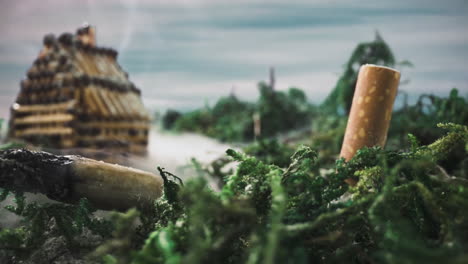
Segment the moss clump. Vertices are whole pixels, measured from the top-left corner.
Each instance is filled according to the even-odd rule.
[[[183,213],[149,236],[135,263],[157,263],[171,260],[175,263],[200,263],[210,261],[229,263],[302,263],[341,263],[345,261],[355,263],[438,263],[448,259],[462,264],[468,257],[465,253],[468,248],[466,228],[468,214],[462,209],[468,205],[467,181],[459,178],[448,178],[438,168],[435,157],[444,156],[458,141],[452,141],[455,134],[464,144],[467,133],[464,127],[450,125],[451,132],[436,143],[406,152],[384,151],[378,148],[363,149],[348,163],[338,159],[334,171],[325,176],[321,176],[316,165],[317,153],[307,147],[302,147],[293,155],[289,168],[283,169],[234,151],[228,151],[228,155],[240,163],[236,172],[230,176],[221,192],[214,192],[206,187],[206,181],[199,179],[189,181],[178,193],[183,205]],[[354,196],[346,195],[349,187],[342,181],[349,177],[361,177],[362,182],[353,190]]]
[[[239,142],[252,141],[254,138],[254,116],[258,116],[261,127],[261,138],[268,138],[294,129],[307,127],[310,123],[311,117],[313,116],[312,107],[307,101],[305,93],[301,90],[293,87],[286,91],[277,91],[264,82],[258,83],[259,95],[259,99],[254,103],[242,101],[232,94],[229,96],[220,98],[212,108],[208,106],[180,115],[175,115],[173,111],[168,111],[163,118],[164,127],[180,131],[188,131],[200,133],[223,141],[232,142]],[[164,125],[170,121],[170,126]]]
[[[152,211],[138,213],[135,209],[123,214],[116,213],[109,223],[91,217],[92,211],[84,200],[77,206],[60,204],[48,205],[27,204],[21,194],[17,194],[16,205],[8,208],[14,213],[21,215],[26,220],[23,226],[15,229],[0,229],[1,256],[10,260],[28,260],[45,239],[62,235],[67,238],[70,252],[82,252],[75,258],[108,263],[341,263],[441,263],[449,260],[453,263],[466,263],[468,259],[468,194],[468,181],[464,178],[448,176],[438,163],[459,145],[466,145],[468,138],[467,126],[444,124],[439,126],[449,131],[444,137],[426,146],[415,146],[407,151],[385,151],[379,148],[366,148],[359,150],[353,159],[347,162],[340,158],[328,172],[322,173],[319,154],[307,146],[301,146],[292,156],[288,166],[281,167],[229,149],[227,155],[238,164],[237,169],[226,177],[225,183],[220,191],[212,191],[205,179],[199,177],[188,181],[183,185],[179,179],[163,169],[158,168],[165,181],[164,197],[156,201]],[[85,249],[75,242],[85,229],[100,234],[103,239],[99,247]],[[45,232],[45,223],[52,218],[59,224],[59,231],[53,234]],[[351,177],[358,178],[360,183],[351,189],[343,180]]]

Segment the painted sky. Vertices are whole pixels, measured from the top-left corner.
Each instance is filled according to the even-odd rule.
[[[43,36],[48,33],[60,34],[64,32],[73,32],[85,21],[97,27],[98,45],[112,47],[119,51],[119,62],[130,75],[131,80],[142,89],[145,103],[150,109],[190,109],[210,103],[232,91],[241,98],[256,100],[257,94],[256,82],[268,79],[268,67],[276,67],[277,89],[286,89],[292,85],[305,90],[310,101],[318,103],[330,92],[355,46],[360,42],[373,40],[376,29],[389,44],[398,60],[409,60],[416,66],[411,69],[403,68],[403,79],[411,79],[410,83],[401,87],[413,97],[421,93],[433,93],[446,96],[451,88],[456,87],[464,94],[468,94],[468,0],[398,0],[388,1],[364,0],[360,1],[314,0],[285,1],[179,0],[152,1],[148,0],[120,1],[103,0],[87,1],[45,0],[0,0],[0,118],[8,118],[8,108],[14,100],[19,88],[19,82],[41,49]]]

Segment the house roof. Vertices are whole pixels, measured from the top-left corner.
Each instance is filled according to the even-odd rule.
[[[51,34],[44,37],[44,46],[39,55],[27,72],[27,78],[21,82],[21,91],[18,97],[17,103],[12,111],[26,112],[34,108],[40,109],[42,104],[46,110],[52,104],[58,104],[66,102],[71,103],[72,107],[82,107],[81,113],[101,118],[122,119],[150,120],[150,116],[142,102],[139,89],[129,80],[128,75],[117,62],[117,51],[109,48],[95,46],[94,28],[88,26],[78,29],[76,36],[66,32],[57,38]],[[80,102],[71,102],[74,98],[62,98],[60,92],[53,93],[52,90],[59,90],[67,86],[72,89],[85,88]],[[28,97],[29,92],[33,94],[46,94],[39,103]]]

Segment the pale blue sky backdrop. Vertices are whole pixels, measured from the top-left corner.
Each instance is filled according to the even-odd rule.
[[[403,0],[383,1],[371,0],[353,1],[301,0],[297,1],[167,0],[163,1],[137,0],[113,1],[109,0],[81,1],[57,0],[0,0],[0,118],[7,118],[9,108],[19,90],[19,82],[41,49],[43,36],[48,33],[59,35],[64,32],[73,32],[85,21],[97,27],[97,45],[112,47],[119,51],[119,62],[130,75],[130,79],[142,89],[145,105],[151,109],[162,110],[169,108],[187,110],[202,106],[206,103],[213,103],[221,96],[228,95],[232,90],[241,98],[254,101],[258,95],[256,85],[259,81],[268,79],[268,67],[276,67],[277,89],[286,89],[291,86],[302,88],[311,102],[318,103],[331,91],[352,51],[359,42],[373,40],[376,29],[389,44],[398,60],[410,60],[416,67],[403,69],[403,79],[411,79],[410,83],[401,87],[414,99],[419,93],[433,93],[446,96],[451,88],[457,87],[463,95],[468,94],[468,0]]]

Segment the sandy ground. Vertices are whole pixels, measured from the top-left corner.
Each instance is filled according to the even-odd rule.
[[[150,131],[150,135],[148,149],[148,155],[145,157],[132,156],[129,158],[131,166],[140,169],[155,172],[157,166],[164,167],[167,171],[184,173],[181,168],[191,164],[191,159],[195,158],[202,163],[208,163],[220,157],[224,156],[227,149],[236,147],[222,143],[214,139],[201,135],[190,133],[179,133],[163,132],[155,128]],[[191,175],[182,174],[183,179]]]

